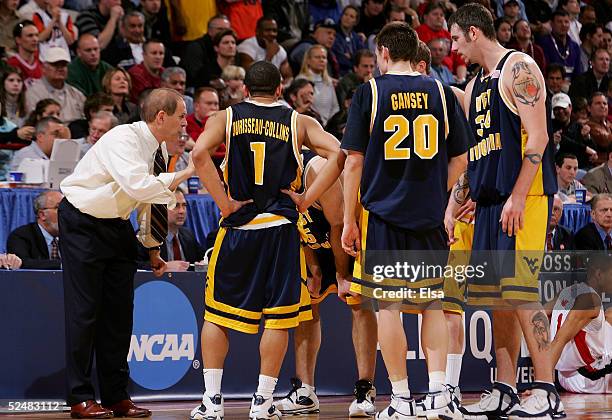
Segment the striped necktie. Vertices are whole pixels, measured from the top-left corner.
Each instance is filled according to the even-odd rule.
[[[166,240],[168,229],[168,221],[167,204],[151,204],[151,233],[154,239],[162,244]],[[167,171],[166,163],[163,156],[161,146],[160,146],[155,154],[154,167],[154,175],[156,176]]]

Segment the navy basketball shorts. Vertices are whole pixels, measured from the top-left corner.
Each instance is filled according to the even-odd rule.
[[[493,205],[477,205],[471,260],[471,265],[475,267],[484,267],[482,276],[472,276],[468,282],[468,304],[473,305],[506,305],[506,300],[514,300],[532,302],[539,301],[539,287],[538,280],[545,249],[546,232],[552,206],[552,196],[527,196],[524,214],[524,226],[513,237],[503,232],[500,220],[505,202]]]
[[[205,294],[205,320],[226,327],[242,332],[256,334],[263,317],[265,328],[274,329],[294,328],[301,322],[312,319],[310,299],[305,283],[306,275],[305,259],[301,248],[298,230],[294,224],[284,224],[279,226],[247,230],[228,228],[221,228],[215,242],[209,265]]]
[[[445,267],[448,259],[448,249],[446,235],[442,226],[429,230],[420,232],[403,229],[387,223],[378,216],[363,209],[360,222],[361,234],[361,249],[355,261],[351,290],[365,297],[376,299],[380,305],[384,302],[398,303],[411,306],[425,304],[443,298],[444,279],[439,269]],[[402,306],[402,311],[410,308]]]

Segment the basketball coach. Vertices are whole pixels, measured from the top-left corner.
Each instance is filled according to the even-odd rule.
[[[127,392],[129,373],[127,358],[133,326],[133,281],[136,270],[138,240],[148,249],[152,268],[157,277],[165,272],[165,263],[159,255],[159,247],[167,237],[167,206],[175,206],[174,189],[194,173],[192,160],[184,171],[167,173],[168,156],[165,143],[177,142],[186,127],[186,107],[181,95],[172,89],[155,89],[142,105],[141,121],[116,127],[105,134],[88,152],[78,164],[73,173],[61,183],[61,190],[65,197],[59,205],[60,250],[63,270],[66,346],[67,402],[71,407],[71,418],[148,417],[152,412],[134,405]],[[95,354],[101,403],[97,405],[91,378]],[[133,209],[138,209],[140,230],[137,237],[129,219]]]

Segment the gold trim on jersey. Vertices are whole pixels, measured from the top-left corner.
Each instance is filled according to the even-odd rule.
[[[371,89],[372,97],[371,113],[370,124],[370,134],[372,133],[377,111],[377,104],[378,100],[377,87],[375,78],[371,78],[369,81]]]
[[[438,87],[440,93],[443,106],[445,131],[444,138],[447,139],[449,131],[449,123],[447,107],[446,99],[444,89],[442,84],[439,80],[435,79],[434,79]]]
[[[231,127],[233,116],[233,112],[231,107],[226,108],[226,127],[225,131],[226,143],[226,150],[225,154],[224,159],[221,164],[221,168],[223,172],[224,181],[228,187],[228,194],[229,196],[228,169],[229,153],[230,149],[231,131]]]
[[[299,145],[299,139],[297,127],[297,123],[298,113],[295,111],[293,111],[291,117],[292,148],[293,150],[294,156],[298,165],[296,172],[296,177],[289,186],[293,191],[297,191],[301,188],[302,184],[303,162],[301,152]]]
[[[261,213],[247,223],[238,227],[235,227],[235,229],[244,230],[255,230],[272,227],[279,226],[285,224],[289,224],[292,222],[283,216],[270,213]]]
[[[518,52],[514,52],[509,54],[501,69],[500,74],[498,85],[498,90],[502,99],[504,103],[511,112],[518,116],[518,109],[511,99],[507,94],[503,85],[503,80],[506,69],[506,65],[514,54],[523,54]]]

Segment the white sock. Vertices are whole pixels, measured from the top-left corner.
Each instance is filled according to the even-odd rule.
[[[456,388],[459,384],[462,362],[463,354],[447,354],[446,375],[446,383]]]
[[[304,383],[302,383],[302,385],[305,389],[311,393],[314,393],[315,391],[315,387],[311,385]]]
[[[265,399],[271,398],[275,389],[278,379],[268,376],[259,374],[259,382],[257,390],[256,395],[261,395]]]
[[[410,398],[410,394],[407,377],[405,379],[397,381],[391,381],[393,395],[408,398]]]
[[[445,380],[446,374],[442,371],[434,371],[429,373],[429,392],[431,393],[445,391]]]
[[[223,369],[203,369],[204,380],[205,388],[205,393],[211,398],[218,394],[221,394],[221,386],[223,371]]]
[[[511,385],[500,381],[496,381],[496,382],[507,386],[511,388],[516,395],[517,393],[517,388]]]

